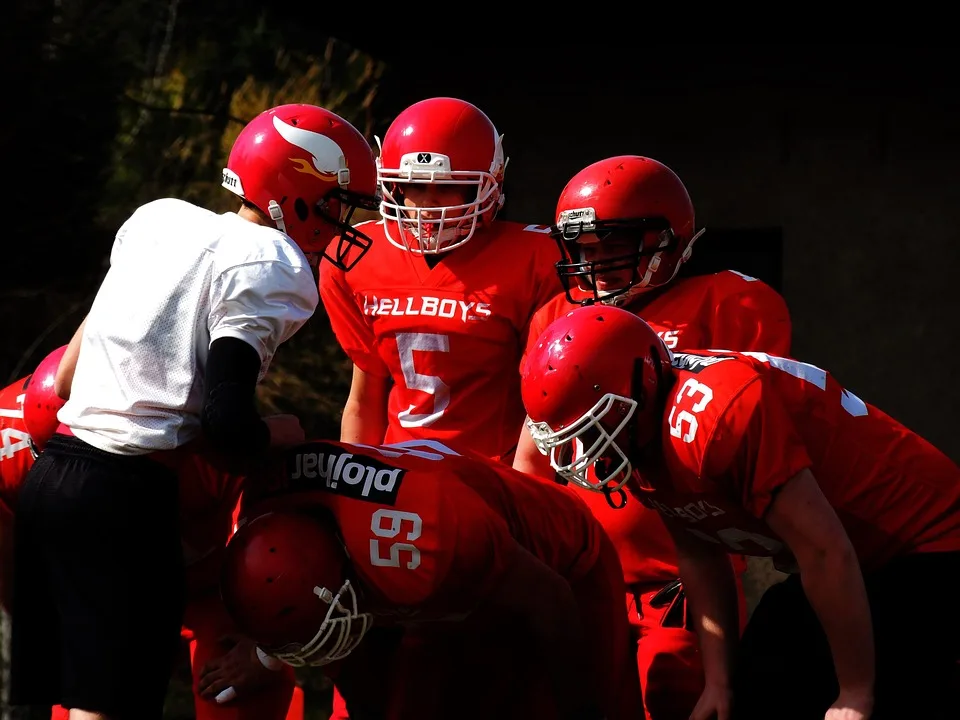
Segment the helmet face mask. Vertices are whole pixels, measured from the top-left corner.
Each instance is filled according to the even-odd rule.
[[[554,430],[545,422],[526,421],[535,444],[542,454],[549,456],[551,465],[559,476],[585,489],[595,491],[614,491],[620,489],[632,474],[632,464],[628,455],[629,445],[628,429],[638,403],[631,398],[608,393],[578,419],[566,427]],[[627,450],[622,449],[619,443],[624,443]]]
[[[340,188],[336,188],[324,199],[317,203],[315,210],[324,221],[339,231],[334,240],[327,244],[321,254],[327,261],[345,271],[352,269],[372,246],[372,240],[366,235],[352,226],[353,216],[357,210],[376,211],[379,207],[378,197],[365,195]]]
[[[317,667],[341,660],[349,655],[357,646],[372,625],[372,614],[358,612],[357,596],[349,580],[345,580],[339,591],[335,595],[325,588],[315,587],[314,591],[319,601],[327,603],[329,607],[321,625],[312,639],[305,643],[290,643],[278,648],[262,647],[264,652],[294,667],[312,666]]]
[[[414,179],[383,182],[381,212],[393,222],[385,224],[387,236],[395,246],[394,235],[398,234],[404,249],[415,254],[438,254],[452,250],[468,241],[476,231],[484,213],[490,210],[488,204],[494,186],[480,177],[466,182],[454,176],[428,180]]]
[[[569,302],[578,304],[571,291],[573,280],[582,292],[591,294],[593,302],[621,305],[646,288],[645,278],[659,268],[660,256],[674,250],[678,242],[665,218],[617,219],[605,222],[593,220],[594,212],[592,208],[582,208],[575,211],[578,217],[592,219],[588,223],[581,220],[569,222],[563,216],[550,234],[558,244],[562,258],[555,266]]]

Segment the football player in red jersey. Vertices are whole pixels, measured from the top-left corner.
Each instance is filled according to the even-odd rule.
[[[250,478],[244,492],[249,509],[226,549],[221,593],[238,626],[268,654],[294,665],[340,663],[332,672],[354,717],[492,717],[583,717],[634,718],[641,712],[637,679],[629,669],[629,630],[620,605],[624,587],[616,550],[576,492],[549,481],[523,477],[504,464],[467,452],[460,454],[436,441],[420,440],[379,447],[317,441],[288,450],[278,471]],[[398,628],[419,627],[418,637],[432,652],[448,637],[446,652],[421,664],[405,651],[391,659],[391,640]],[[516,677],[501,670],[511,655],[522,655],[528,675],[550,684],[516,688],[520,697],[504,691]],[[513,631],[511,646],[486,647],[483,635],[499,623]],[[570,673],[583,667],[585,684],[570,682]],[[451,623],[466,631],[450,633]],[[533,688],[546,691],[531,698]]]
[[[303,693],[294,687],[293,671],[267,672],[259,661],[247,662],[239,654],[245,648],[252,653],[252,645],[240,643],[232,654],[222,641],[237,632],[218,597],[219,566],[223,548],[234,524],[234,512],[240,497],[241,477],[220,471],[201,456],[183,453],[175,460],[181,481],[180,493],[182,538],[187,570],[188,600],[182,636],[189,641],[194,680],[195,708],[197,720],[302,720],[302,706],[291,701]],[[7,612],[11,612],[9,593],[13,546],[12,523],[15,516],[17,492],[37,455],[58,428],[57,410],[66,402],[55,393],[55,375],[68,346],[62,346],[46,356],[33,373],[0,391],[0,526],[3,555],[0,568],[0,596]],[[216,693],[200,693],[201,677],[215,671],[225,655],[234,674],[225,677],[247,679],[247,686],[233,692],[236,701],[217,704]],[[54,705],[51,720],[67,720],[68,710]]]
[[[496,127],[480,109],[461,99],[441,97],[420,101],[400,113],[386,132],[378,161],[378,179],[383,197],[380,221],[357,225],[374,241],[366,257],[348,274],[327,264],[321,268],[320,294],[339,343],[354,364],[352,387],[343,411],[341,441],[374,444],[432,437],[457,448],[465,445],[487,457],[511,461],[525,414],[519,399],[518,369],[529,322],[535,311],[562,289],[554,268],[559,254],[544,229],[495,219],[504,199],[502,184],[507,163]]]
[[[17,495],[27,473],[58,425],[57,412],[64,402],[54,391],[54,380],[57,368],[67,346],[61,346],[46,356],[31,374],[16,381],[0,391],[0,600],[6,613],[12,613],[13,533]],[[68,720],[68,710],[55,705],[51,712],[51,720]]]
[[[31,374],[16,381],[0,391],[0,554],[0,599],[6,612],[11,612],[12,598],[10,594],[13,559],[13,521],[15,514],[17,494],[24,477],[58,425],[56,414],[63,402],[53,390],[53,382],[58,364],[65,350],[65,345],[48,354]]]
[[[955,675],[960,654],[960,628],[952,596],[935,590],[924,594],[923,614],[935,625],[930,631],[903,622],[902,606],[910,589],[960,572],[960,469],[935,447],[872,405],[866,404],[819,367],[759,352],[699,351],[672,355],[649,325],[622,309],[596,306],[575,309],[549,326],[527,358],[522,386],[533,438],[561,476],[581,486],[655,508],[662,515],[678,548],[680,571],[701,638],[706,676],[705,691],[692,717],[864,718],[956,716]],[[774,557],[780,567],[797,574],[766,592],[744,633],[735,676],[730,662],[737,636],[733,586],[724,552]]]
[[[12,530],[9,520],[12,515],[20,483],[28,468],[32,465],[35,451],[31,446],[31,440],[23,421],[23,399],[32,375],[27,375],[0,391],[0,510],[3,520],[2,524],[3,538],[2,545],[5,555],[10,551],[12,540]],[[3,601],[4,607],[9,611],[8,598],[4,584]],[[3,561],[3,567],[9,571],[9,561]]]
[[[792,329],[786,304],[778,293],[762,281],[731,271],[681,279],[675,277],[702,232],[696,230],[694,208],[684,184],[670,168],[651,158],[630,155],[607,158],[582,169],[566,185],[557,204],[554,234],[564,259],[556,266],[565,289],[535,314],[528,335],[528,352],[549,323],[580,304],[598,303],[620,306],[644,318],[671,349],[719,347],[789,355]],[[704,687],[698,637],[686,626],[674,544],[657,513],[636,502],[615,510],[602,495],[592,494],[586,499],[618,548],[628,584],[627,609],[638,642],[637,662],[648,720],[687,720]],[[525,472],[547,477],[555,475],[547,458],[538,451],[528,432],[522,432],[513,466]],[[739,574],[744,568],[742,558],[735,558],[741,617],[746,620],[746,606]]]

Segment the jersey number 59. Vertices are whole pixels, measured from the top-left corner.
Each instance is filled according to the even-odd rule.
[[[370,563],[376,567],[401,567],[402,560],[407,570],[414,570],[420,566],[421,560],[420,550],[412,543],[421,537],[422,529],[422,520],[418,514],[409,512],[386,509],[379,509],[372,514],[371,523],[371,530],[375,537],[370,539]],[[397,539],[388,545],[387,541]]]

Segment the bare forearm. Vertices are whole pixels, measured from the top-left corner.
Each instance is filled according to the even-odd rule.
[[[838,680],[841,690],[873,691],[874,677],[874,643],[870,609],[859,564],[852,547],[847,547],[813,554],[808,558],[798,558],[803,586],[809,602],[819,618],[831,648]]]
[[[731,677],[734,651],[738,637],[737,591],[731,564],[725,554],[713,553],[695,554],[679,552],[679,570],[701,647],[706,683],[719,686],[729,686]]]
[[[341,442],[374,445],[380,445],[384,440],[387,424],[386,407],[375,406],[372,402],[363,407],[357,402],[349,400],[345,405],[341,422]]]

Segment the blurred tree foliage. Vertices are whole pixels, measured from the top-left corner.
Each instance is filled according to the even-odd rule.
[[[301,12],[291,16],[284,8],[250,0],[210,0],[206,2],[127,0],[21,0],[15,8],[13,56],[34,80],[19,85],[21,112],[5,113],[4,156],[16,158],[20,181],[13,184],[10,207],[17,209],[10,220],[4,258],[5,275],[0,297],[9,317],[15,317],[13,334],[0,352],[0,379],[9,382],[29,372],[48,351],[68,341],[102,279],[115,230],[138,205],[159,197],[176,196],[220,212],[237,208],[235,197],[220,189],[220,171],[242,125],[265,108],[288,101],[320,104],[348,118],[369,138],[389,120],[375,117],[377,91],[386,66],[334,38],[320,36]],[[260,396],[265,411],[298,412],[310,433],[334,433],[350,372],[322,314],[282,349]]]
[[[6,102],[0,133],[0,150],[15,172],[8,183],[6,228],[0,301],[11,326],[0,349],[0,382],[8,383],[30,372],[49,351],[67,342],[88,308],[103,276],[116,229],[138,205],[158,197],[177,196],[219,212],[236,209],[236,198],[220,188],[220,170],[242,125],[267,107],[286,102],[309,102],[329,108],[353,122],[369,138],[384,129],[390,118],[378,117],[378,89],[387,68],[383,63],[322,32],[331,22],[312,22],[310,7],[292,14],[288,6],[252,0],[159,0],[16,0],[7,13],[3,50],[14,73],[16,95]],[[299,415],[309,435],[336,437],[351,367],[337,344],[322,311],[295,338],[282,347],[258,396],[264,412],[292,412]],[[171,697],[169,717],[190,717],[189,686],[179,681]],[[330,691],[319,675],[303,675],[305,687]]]

